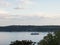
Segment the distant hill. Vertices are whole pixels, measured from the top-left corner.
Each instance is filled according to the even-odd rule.
[[[0,25],[0,32],[47,32],[51,31],[49,32],[53,31],[51,32],[55,31],[60,30],[60,26],[54,26],[56,25],[52,26],[54,25],[46,26],[37,26],[27,25],[29,26],[23,25],[10,25],[12,26],[7,26],[1,27]]]

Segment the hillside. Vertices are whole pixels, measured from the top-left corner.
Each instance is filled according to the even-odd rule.
[[[10,26],[5,26],[1,27],[0,25],[0,33],[1,31],[4,32],[44,32],[55,31],[60,30],[60,26],[37,26],[27,25],[29,26],[22,25],[24,26],[20,25],[12,25]]]

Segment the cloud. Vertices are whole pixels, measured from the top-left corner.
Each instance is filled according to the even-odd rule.
[[[35,3],[31,1],[33,0],[24,0],[24,4],[32,4]]]
[[[9,16],[9,12],[4,10],[0,10],[0,19],[3,19]]]
[[[35,11],[36,12],[32,12],[29,14],[25,14],[28,16],[37,16],[42,17],[40,16],[44,17],[51,18],[56,18],[60,17],[60,13],[49,13],[45,12]]]
[[[35,3],[33,1],[29,0],[16,0],[17,6],[16,8],[19,9],[26,9],[33,5]]]
[[[14,9],[18,10],[21,9],[25,9],[21,7],[16,7]]]
[[[11,3],[7,1],[3,0],[0,0],[0,6],[7,7],[11,6]]]
[[[26,4],[33,4],[32,0],[15,0],[19,3],[17,4],[23,4],[21,5]]]
[[[22,16],[37,16],[42,17],[40,16],[50,18],[55,18],[60,17],[60,13],[50,13],[38,11],[31,11],[33,10],[29,11],[22,10],[20,11],[15,11],[17,10],[13,11],[9,14],[13,15],[11,14],[15,15],[19,16],[17,15]]]
[[[8,14],[8,12],[3,10],[0,10],[0,14]]]
[[[16,24],[21,25],[56,25],[60,24],[60,21],[59,20],[60,18],[51,18],[44,17],[40,16],[42,17],[36,16],[22,16],[24,17],[20,16],[15,16],[17,15],[10,17],[11,18],[0,19],[0,25],[18,25]],[[7,23],[6,24],[6,22],[7,22]]]

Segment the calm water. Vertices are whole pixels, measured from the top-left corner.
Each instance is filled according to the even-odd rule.
[[[0,32],[0,45],[9,45],[11,41],[20,40],[30,40],[38,42],[39,41],[42,39],[43,39],[44,36],[47,35],[47,32],[39,32],[39,35],[31,35],[30,36],[31,32]]]

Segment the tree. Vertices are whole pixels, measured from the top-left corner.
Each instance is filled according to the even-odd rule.
[[[28,40],[24,40],[20,41],[17,40],[13,42],[12,41],[10,45],[35,45],[35,42],[33,42],[30,40],[26,41]]]
[[[53,33],[48,33],[47,36],[46,36],[40,41],[39,41],[38,45],[60,45],[58,44],[59,40],[58,42],[59,38],[57,41],[57,38],[56,37],[60,38],[59,37],[58,31],[56,36],[56,33],[52,34]]]
[[[55,39],[58,44],[59,45],[60,45],[60,31],[56,31],[55,33],[54,31],[55,37]]]

